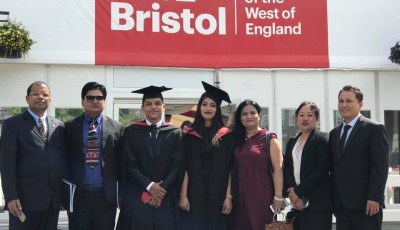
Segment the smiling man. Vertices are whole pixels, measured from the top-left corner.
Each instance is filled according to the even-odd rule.
[[[9,214],[9,229],[46,229],[53,230],[57,229],[58,217],[61,199],[61,188],[63,172],[63,166],[65,154],[64,127],[63,123],[51,116],[47,115],[47,109],[51,101],[51,94],[48,86],[43,82],[38,81],[31,84],[27,90],[26,101],[28,105],[28,110],[18,115],[5,120],[2,127],[2,133],[0,141],[1,171],[1,176],[4,196]]]
[[[381,124],[366,118],[360,114],[361,109],[363,106],[363,93],[357,88],[349,85],[343,87],[338,96],[338,109],[343,119],[342,124],[330,132],[329,140],[329,144],[333,160],[334,192],[337,226],[337,230],[380,230],[383,216],[382,209],[384,202],[384,194],[385,186],[388,174],[388,139],[385,127]]]
[[[109,230],[114,229],[118,195],[117,188],[120,175],[119,172],[120,152],[118,148],[122,137],[122,125],[118,122],[104,115],[103,111],[106,105],[107,92],[105,86],[96,82],[89,82],[82,87],[81,98],[81,103],[84,110],[83,114],[66,123],[67,163],[68,180],[77,185],[74,199],[73,208],[73,212],[68,212],[69,220],[69,229],[73,230],[82,229],[86,229]]]
[[[162,118],[165,110],[165,106],[161,92],[172,89],[171,88],[151,86],[132,92],[143,94],[141,110],[146,114],[146,119],[142,121],[136,122],[125,129],[123,140],[123,151],[126,177],[123,192],[119,226],[123,229],[148,230],[170,230],[177,229],[176,222],[177,199],[176,180],[181,157],[181,153],[179,145],[180,135],[180,128],[165,122]]]

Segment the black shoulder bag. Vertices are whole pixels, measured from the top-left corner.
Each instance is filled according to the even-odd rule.
[[[272,132],[271,131],[267,131],[266,136],[266,148],[267,154],[268,154],[270,159],[269,162],[269,172],[271,176],[272,177],[273,177],[274,171],[272,164],[272,159],[270,153],[270,137]]]

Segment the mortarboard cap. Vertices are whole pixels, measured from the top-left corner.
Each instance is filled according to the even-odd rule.
[[[168,88],[164,86],[161,86],[161,87],[150,85],[152,86],[150,86],[140,89],[132,91],[132,93],[144,94],[143,95],[142,103],[145,99],[152,98],[161,98],[162,101],[163,99],[162,92],[167,91],[172,89],[173,88]]]
[[[223,100],[229,103],[231,103],[231,101],[228,93],[203,81],[202,82],[203,86],[206,92],[204,94],[208,97],[212,99],[219,105],[221,105],[222,101]]]

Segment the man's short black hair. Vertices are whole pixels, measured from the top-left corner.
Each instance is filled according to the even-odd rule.
[[[83,86],[81,94],[81,99],[83,100],[85,97],[88,91],[92,90],[96,90],[97,89],[101,91],[103,95],[105,101],[107,94],[107,92],[105,86],[97,82],[88,82]]]

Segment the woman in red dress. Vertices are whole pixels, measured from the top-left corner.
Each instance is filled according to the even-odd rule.
[[[283,173],[282,169],[283,159],[281,145],[275,133],[270,134],[270,154],[267,153],[266,144],[266,136],[267,130],[259,127],[261,107],[256,102],[249,100],[245,100],[239,105],[235,114],[235,126],[233,130],[235,138],[236,148],[235,154],[237,167],[236,179],[238,196],[234,198],[235,204],[236,230],[263,230],[266,224],[271,222],[273,217],[273,213],[269,207],[273,203],[276,212],[280,212],[283,208],[283,199],[282,195],[283,185]],[[272,176],[269,169],[270,165],[269,161],[272,161],[274,175]]]

